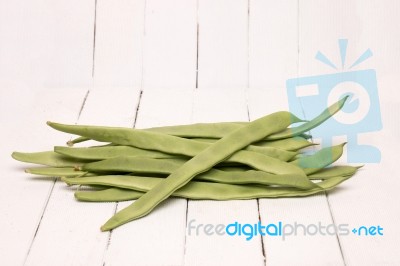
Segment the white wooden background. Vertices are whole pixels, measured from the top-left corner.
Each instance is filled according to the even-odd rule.
[[[293,265],[400,265],[400,256],[396,247],[400,240],[399,172],[397,168],[400,129],[399,120],[400,35],[399,2],[395,0],[344,0],[336,1],[286,0],[280,1],[264,0],[69,0],[47,1],[0,0],[0,123],[1,127],[0,246],[1,265]],[[326,73],[332,70],[313,59],[317,50],[321,50],[331,57],[338,59],[337,41],[340,37],[349,39],[349,55],[355,56],[369,47],[375,56],[364,63],[363,68],[376,68],[384,129],[361,137],[380,148],[383,158],[381,164],[368,164],[362,172],[333,192],[300,199],[270,199],[222,202],[170,199],[148,216],[119,228],[111,233],[101,233],[99,227],[109,216],[130,203],[80,203],[73,199],[73,190],[57,180],[30,177],[22,171],[23,165],[9,158],[12,151],[35,151],[51,149],[54,144],[62,144],[69,138],[46,128],[45,121],[50,120],[71,123],[145,127],[198,122],[254,119],[270,112],[287,108],[285,80],[292,77]],[[194,218],[199,223],[229,223],[233,221],[256,223],[260,218],[263,223],[275,221],[313,223],[320,221],[327,224],[380,225],[384,227],[384,237],[331,236],[293,237],[285,241],[269,237],[257,237],[250,241],[235,237],[188,236],[185,224]]]

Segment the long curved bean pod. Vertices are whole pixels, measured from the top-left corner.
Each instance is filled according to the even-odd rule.
[[[191,199],[226,200],[241,199],[269,198],[280,197],[293,197],[306,196],[332,189],[352,176],[336,176],[318,183],[319,187],[308,190],[301,190],[294,188],[255,186],[243,186],[204,182],[191,181],[185,186],[175,191],[171,196],[181,197]],[[115,201],[135,199],[141,196],[138,192],[147,192],[163,182],[163,179],[156,178],[138,177],[130,178],[126,176],[115,176],[115,178],[105,177],[101,179],[91,180],[84,178],[62,178],[63,181],[70,185],[78,184],[111,186],[113,188],[100,191],[91,192],[75,191],[75,197],[80,200],[93,201]],[[134,190],[131,196],[126,189]]]
[[[73,139],[67,142],[67,144],[66,142],[67,146],[71,147],[75,144],[87,141],[91,140],[89,139],[91,138],[83,137],[79,137],[74,139]]]
[[[301,185],[307,188],[315,187],[315,184],[308,180],[303,170],[299,168],[296,164],[287,163],[258,153],[246,151],[241,151],[236,153],[223,162],[235,162],[242,163],[258,170],[273,174],[290,174],[296,176]],[[140,168],[150,170],[149,165],[155,165],[157,160],[152,160],[148,158],[128,157],[123,156],[86,164],[87,165],[82,165],[82,170],[87,171],[109,171],[107,170],[130,172],[140,172]],[[170,161],[176,162],[182,165],[186,161],[181,159],[160,159],[159,163],[160,167]],[[169,165],[168,172],[172,169]],[[165,174],[165,170],[163,170]]]
[[[295,137],[278,140],[266,141],[262,141],[255,143],[253,143],[253,146],[268,147],[276,148],[291,151],[295,151],[311,146],[316,145],[316,144],[309,141],[302,137],[297,136]]]
[[[353,166],[332,166],[334,167],[325,168],[318,171],[308,176],[309,180],[323,180],[331,178],[337,176],[351,176],[355,174],[360,167],[360,166],[355,167]]]
[[[213,146],[209,144],[173,136],[165,135],[157,133],[123,128],[101,127],[89,126],[66,125],[48,122],[50,126],[64,132],[83,135],[90,137],[95,140],[104,141],[104,140],[123,145],[131,145],[140,148],[156,150],[163,152],[184,155],[194,157],[203,151]],[[307,179],[302,170],[295,165],[286,163],[274,158],[252,151],[238,150],[231,156],[224,161],[228,162],[241,163],[252,167],[256,169],[275,174],[289,174],[302,175],[305,182],[309,182],[309,187],[314,187],[315,185]],[[288,113],[291,120],[296,122],[297,118],[293,117]],[[268,129],[264,128],[267,135]],[[252,133],[247,134],[252,136]]]
[[[194,177],[198,180],[201,180],[233,184],[246,184],[248,183],[270,185],[277,185],[295,187],[306,189],[316,186],[303,175],[289,174],[272,174],[262,171],[249,170],[245,171],[224,171],[216,169],[211,169]],[[138,174],[161,174],[168,175],[183,165],[188,160],[176,159],[156,159],[132,157],[118,157],[114,158],[92,163],[82,166],[83,171],[94,172],[111,171]]]
[[[305,174],[309,175],[318,171],[331,164],[340,158],[343,153],[343,148],[346,143],[345,143],[334,146],[324,148],[314,154],[310,156],[304,156],[294,161],[290,162],[290,164],[296,165],[304,170]]]
[[[170,196],[173,192],[187,184],[195,176],[210,169],[215,165],[231,156],[231,155],[254,142],[258,141],[273,133],[281,131],[298,118],[292,116],[289,112],[277,112],[256,120],[222,138],[206,149],[198,154],[172,173],[165,179],[146,193],[131,205],[117,213],[104,224],[101,228],[102,231],[108,231],[123,224],[146,215],[161,202]]]
[[[137,199],[145,193],[143,192],[128,189],[124,189],[112,187],[110,188],[106,188],[102,190],[94,191],[76,191],[74,194],[75,198],[80,201],[95,202],[115,202],[133,200]]]
[[[115,145],[113,146],[102,146],[83,148],[76,148],[57,146],[53,147],[55,152],[64,155],[79,159],[96,160],[100,160],[107,159],[119,156],[134,156],[152,158],[174,158],[178,155],[154,150],[142,149],[131,146],[119,145]],[[266,155],[283,161],[287,161],[293,158],[297,154],[296,152],[288,151],[271,147],[261,147],[250,145],[243,150],[251,151]],[[182,155],[193,157],[195,153],[205,149],[211,145],[211,143],[207,143],[197,141],[180,138],[179,141],[184,143],[187,147],[180,153],[186,153]]]
[[[57,167],[70,167],[79,166],[85,163],[93,161],[94,160],[80,160],[69,157],[56,153],[53,151],[47,151],[43,152],[26,153],[18,152],[12,152],[12,158],[19,161],[29,163],[39,164],[48,166]]]
[[[25,169],[25,172],[28,173],[32,174],[45,176],[62,177],[62,176],[69,177],[73,177],[86,175],[89,173],[82,171],[80,171],[74,168],[64,168],[42,167],[39,167],[35,168],[31,168]]]
[[[299,126],[287,129],[282,132],[276,133],[271,135],[266,139],[271,140],[275,140],[282,139],[299,135],[309,131],[314,128],[318,126],[324,122],[335,114],[340,110],[341,110],[347,100],[349,96],[345,96],[344,98],[333,104],[326,109],[319,115],[310,121],[303,124]]]
[[[166,135],[182,137],[197,138],[212,138],[219,139],[251,122],[233,123],[228,122],[224,123],[203,123],[187,125],[174,126],[160,127],[156,128],[140,129],[140,131],[152,132]],[[348,97],[348,95],[326,109],[317,117],[299,126],[285,129],[280,132],[277,132],[266,137],[266,140],[277,140],[297,136],[302,134],[318,126],[335,114],[343,107]],[[92,139],[105,142],[112,142],[123,145],[131,145],[126,143],[120,143],[112,141],[108,138],[104,138],[104,134],[100,139],[96,134],[97,140],[90,135],[90,131],[81,131],[82,126],[77,125],[73,128],[60,124],[48,122],[48,125],[58,130],[68,133],[79,135],[87,139]],[[290,122],[292,123],[301,122],[302,120],[297,118]],[[96,128],[109,129],[116,129],[111,127],[98,127]],[[125,129],[129,131],[138,131],[138,129]],[[95,130],[95,126],[90,129]],[[81,140],[81,137],[75,140]]]
[[[152,128],[146,129],[147,130],[156,132],[160,132],[165,134],[183,137],[198,138],[221,138],[241,126],[247,125],[244,123],[229,123],[213,124],[202,123],[198,124],[186,125],[180,126],[176,126]],[[282,132],[276,133],[265,138],[268,140],[273,140],[282,139],[290,137],[299,135],[312,129],[318,126],[328,119],[341,109],[349,96],[345,97],[329,107],[325,110],[318,116],[312,120],[301,125],[296,127],[287,129]]]
[[[84,148],[75,148],[59,146],[54,146],[54,151],[59,154],[78,159],[93,160],[101,160],[108,159],[120,156],[133,156],[151,158],[161,159],[166,158],[176,158],[176,155],[169,154],[153,150],[149,150],[141,149],[131,146],[117,145],[112,146],[100,146]]]

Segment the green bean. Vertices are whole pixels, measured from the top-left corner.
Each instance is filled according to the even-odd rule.
[[[334,167],[325,168],[316,172],[316,173],[309,175],[308,178],[312,180],[323,180],[331,178],[337,176],[351,176],[355,174],[356,172],[360,167],[361,166],[356,167],[350,166],[332,166]]]
[[[270,185],[277,185],[295,187],[305,189],[316,186],[314,185],[310,186],[311,182],[302,175],[288,174],[284,174],[280,175],[267,173],[262,171],[249,170],[245,171],[238,171],[234,170],[228,171],[224,171],[216,169],[211,169],[204,173],[197,175],[195,179],[222,183],[237,184],[249,184],[247,183]],[[168,175],[183,165],[188,160],[176,159],[155,159],[123,156],[87,164],[82,166],[82,170],[90,172],[98,172],[109,171],[130,173],[137,174],[161,174]]]
[[[308,190],[302,190],[294,188],[257,186],[241,185],[243,186],[236,185],[215,183],[191,181],[185,186],[175,191],[172,196],[191,199],[226,200],[251,199],[262,198],[291,197],[306,196],[329,190],[351,177],[352,176],[337,176],[318,183],[319,187]],[[75,197],[80,200],[93,201],[115,201],[136,199],[142,196],[137,192],[148,192],[158,185],[163,183],[164,179],[159,178],[116,176],[112,177],[109,176],[105,177],[87,178],[63,178],[62,180],[71,186],[75,184],[82,185],[93,184],[107,186],[112,186],[111,190],[100,191],[96,192],[75,192]],[[126,189],[134,190],[131,197]]]
[[[349,96],[345,96],[344,98],[333,104],[322,112],[322,113],[312,120],[301,125],[293,128],[289,128],[281,132],[270,135],[267,139],[270,140],[276,140],[290,137],[297,136],[311,130],[312,129],[318,126],[324,122],[331,117],[341,109],[344,105]]]
[[[265,147],[276,148],[281,150],[292,151],[297,151],[303,148],[311,146],[316,144],[313,143],[307,140],[307,138],[297,136],[295,137],[288,138],[277,140],[263,140],[248,146],[249,147],[255,146],[258,147]],[[191,138],[191,140],[193,140],[205,142],[212,143],[218,140],[219,139],[209,138]],[[252,149],[247,149],[250,150]]]
[[[302,168],[307,175],[314,173],[327,166],[331,164],[340,158],[343,152],[343,148],[346,143],[338,145],[324,148],[314,154],[310,156],[305,156],[298,159],[289,163],[296,165]]]
[[[279,140],[271,141],[262,141],[252,144],[255,146],[265,147],[269,147],[281,149],[291,151],[296,151],[316,144],[312,143],[301,137],[291,137],[293,138],[288,138]]]
[[[244,150],[257,152],[268,156],[276,158],[283,161],[287,161],[291,159],[298,154],[297,153],[297,152],[290,151],[283,148],[281,148],[266,146],[250,145],[246,147],[245,146]],[[201,141],[205,142],[212,143],[216,142],[218,139],[193,139],[191,140]]]
[[[25,172],[28,173],[37,175],[48,176],[58,177],[67,176],[67,177],[82,176],[88,174],[87,172],[77,170],[76,168],[62,168],[42,167],[38,167],[36,168],[31,168],[25,169]]]
[[[160,203],[167,198],[174,192],[188,183],[192,178],[201,173],[205,172],[217,164],[226,159],[236,152],[240,150],[254,142],[258,141],[273,133],[281,131],[298,118],[292,116],[289,112],[277,112],[251,122],[219,140],[205,150],[201,152],[180,167],[172,173],[165,179],[146,193],[131,205],[117,213],[104,224],[101,228],[102,231],[108,231],[123,224],[146,215]]]
[[[67,142],[67,144],[66,142],[67,146],[71,147],[75,144],[83,142],[88,141],[91,139],[89,138],[83,137],[79,137],[77,138],[76,138]]]
[[[238,127],[246,125],[245,123],[240,125],[235,123],[229,124],[231,123],[226,124],[222,123],[211,126],[208,124],[198,124],[182,126],[177,126],[147,129],[145,130],[151,130],[157,132],[161,132],[165,134],[178,136],[182,137],[199,138],[221,138],[233,130],[237,129]],[[334,114],[340,110],[343,106],[348,97],[348,96],[345,97],[328,108],[318,116],[312,120],[301,125],[297,127],[287,129],[281,132],[276,133],[271,135],[266,138],[268,140],[274,140],[287,138],[300,135],[316,127],[328,119]]]
[[[230,132],[232,132],[242,127],[249,122],[221,122],[219,123],[200,123],[185,125],[172,126],[156,127],[143,129],[147,131],[154,132],[181,137],[190,138],[216,138],[218,139],[224,136]]]
[[[112,146],[103,146],[84,148],[75,148],[56,146],[53,150],[60,154],[80,159],[100,160],[107,159],[119,156],[135,156],[153,158],[175,158],[176,156],[168,153],[152,150],[147,150],[138,148],[131,146],[116,145]],[[287,161],[293,158],[298,153],[270,147],[259,147],[250,145],[243,150],[247,150],[256,152],[276,158],[283,161]],[[186,143],[186,149],[181,153],[185,153],[184,155],[193,157],[195,153],[205,149],[212,144],[210,143],[199,143],[192,140],[187,140],[180,138],[180,141]]]
[[[133,200],[137,199],[144,194],[144,192],[134,191],[135,190],[117,188],[111,187],[113,188],[107,188],[102,190],[94,191],[76,191],[74,194],[75,198],[80,201],[95,202],[109,202],[124,201]]]
[[[140,148],[157,149],[164,152],[186,155],[193,157],[209,147],[209,144],[157,133],[121,128],[86,126],[66,125],[50,123],[51,126],[64,132],[88,135],[96,140],[102,140],[107,139],[107,141],[124,145],[129,144]],[[251,166],[252,168],[275,174],[287,174],[302,175],[305,184],[307,181],[310,188],[316,186],[307,179],[302,170],[295,166],[262,154],[250,151],[240,150],[226,160],[228,162],[240,163]]]
[[[52,151],[46,151],[44,152],[27,153],[15,152],[12,153],[12,158],[19,161],[24,162],[45,165],[55,167],[72,167],[81,165],[86,162],[90,162],[93,160],[79,160],[58,154]]]
[[[307,140],[312,139],[312,135],[306,133],[302,133],[295,136],[297,136],[303,138]]]
[[[251,168],[273,174],[290,174],[302,177],[303,181],[302,183],[310,187],[314,187],[315,185],[307,179],[302,169],[301,169],[295,164],[286,163],[268,156],[248,151],[241,151],[236,153],[224,161],[223,163],[227,163],[231,162],[236,163],[241,163],[251,167]],[[97,169],[97,171],[101,170],[114,169],[111,167],[116,167],[120,166],[125,167],[126,171],[133,170],[133,167],[140,167],[137,165],[144,165],[140,163],[133,164],[123,160],[123,156],[118,158],[113,158],[97,162],[87,164],[81,167],[85,170],[89,171]],[[134,158],[129,159],[134,161]],[[137,160],[141,160],[138,157]]]
[[[110,168],[105,165],[102,167],[93,167],[96,169],[91,172],[87,171],[81,171],[74,168],[45,168],[47,167],[29,168],[24,171],[36,175],[58,177],[79,177],[98,176],[100,171],[102,175],[110,175],[123,172],[126,174],[162,174],[167,175],[179,167],[182,163],[166,160],[167,162],[158,162],[164,160],[160,160],[140,158],[142,160],[136,160],[139,158],[135,158],[132,160],[126,160],[126,163],[132,163],[137,166],[119,164],[119,168],[112,164]],[[248,170],[241,170],[241,168],[234,168],[229,171],[225,171],[217,169],[211,169],[208,171],[195,177],[196,180],[203,181],[207,181],[231,184],[251,184],[276,185],[292,187],[296,187],[301,189],[305,189],[309,188],[308,183],[305,183],[302,176],[292,175],[276,175],[267,173],[262,171]],[[138,167],[136,163],[140,164]]]
[[[130,146],[115,145],[111,146],[102,146],[83,148],[74,148],[59,146],[54,146],[54,151],[59,154],[79,159],[94,160],[100,160],[107,159],[120,156],[134,156],[150,158],[176,158],[177,156],[153,150],[145,150]]]
[[[143,131],[162,133],[166,135],[179,136],[177,137],[200,138],[214,138],[219,139],[232,132],[248,124],[250,122],[226,122],[224,123],[201,123],[188,125],[172,126],[151,128],[143,129]],[[272,134],[265,139],[269,140],[275,140],[287,138],[304,134],[306,132],[318,126],[328,119],[342,108],[348,97],[348,95],[326,109],[318,116],[312,120],[297,127],[291,128]],[[57,124],[48,122],[49,125],[63,132],[62,127],[57,127]],[[291,122],[293,123],[300,122],[305,120],[296,119]],[[73,132],[68,132],[66,133],[79,134],[78,131]],[[92,137],[81,135],[85,139]],[[105,141],[103,140],[96,139],[99,141]],[[129,130],[135,130],[134,128]]]
[[[193,157],[213,144],[162,134],[158,133],[124,128],[102,127],[90,126],[66,125],[48,122],[50,126],[58,130],[69,133],[85,135],[97,141],[106,141],[121,145],[129,145],[141,149],[158,151],[164,153],[181,155]],[[255,152],[270,156],[274,156],[280,160],[286,161],[293,157],[296,154],[288,151],[279,150],[274,148],[268,148],[254,147]],[[238,157],[242,160],[244,158],[245,162],[249,162],[249,151],[242,150],[237,152]],[[83,149],[77,149],[75,154],[78,153],[83,153]],[[108,150],[114,150],[115,146],[113,146]],[[74,151],[71,148],[69,155]],[[57,152],[60,152],[60,148],[57,148]],[[91,151],[90,150],[86,150],[86,154]],[[64,151],[69,148],[65,148]]]

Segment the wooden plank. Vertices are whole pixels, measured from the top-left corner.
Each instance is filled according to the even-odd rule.
[[[146,0],[145,27],[145,41],[143,79],[143,87],[159,89],[163,88],[168,89],[190,89],[195,87],[196,67],[196,0],[176,0],[172,1],[154,0]]]
[[[198,23],[199,27],[198,34],[198,88],[244,88],[248,87],[248,0],[233,1],[225,0],[218,1],[206,0],[199,0],[198,13]]]
[[[343,261],[338,241],[335,235],[322,235],[306,236],[302,235],[292,236],[285,239],[266,235],[263,240],[266,256],[266,261],[268,265],[309,265],[311,258],[313,264],[319,265],[324,264],[343,265]],[[300,223],[307,225],[320,223],[326,226],[333,223],[328,204],[324,193],[318,195],[302,198],[261,199],[259,201],[261,222],[265,224],[282,222],[287,224]],[[287,102],[285,90],[259,90],[255,89],[249,91],[249,108],[250,118],[254,119],[273,112],[281,110],[287,110]],[[318,250],[317,254],[314,250]]]
[[[215,227],[219,224],[227,225],[234,222],[254,224],[258,222],[258,208],[256,200],[213,201],[203,200],[189,200],[187,217],[185,265],[264,265],[264,259],[262,251],[261,239],[259,235],[247,242],[243,236],[216,235],[208,235],[203,231],[205,224],[210,224]],[[216,90],[212,89],[200,89],[195,91],[193,115],[193,122],[243,121],[248,121],[246,98],[244,92],[245,91],[220,89]],[[197,228],[201,223],[202,225],[198,234],[196,232]],[[188,227],[197,226],[193,229]]]
[[[129,1],[130,0],[110,1],[98,0],[96,11],[96,36],[94,61],[95,59],[94,81],[95,87],[131,87],[140,88],[142,84],[143,48],[144,34],[145,1],[141,0]]]
[[[5,185],[0,187],[0,199],[3,203],[0,207],[3,219],[0,219],[0,225],[3,230],[0,242],[0,256],[4,265],[22,265],[28,253],[37,228],[47,204],[48,198],[53,188],[54,182],[52,178],[47,179],[35,178],[23,172],[23,168],[32,167],[32,164],[24,164],[13,160],[10,155],[14,151],[32,152],[51,149],[53,144],[63,144],[65,137],[49,129],[44,122],[48,120],[61,120],[76,121],[85,93],[83,89],[71,89],[67,90],[57,89],[9,89],[4,87],[0,92],[0,120],[3,130],[0,137],[4,140],[0,151],[1,157],[0,165],[2,170],[2,179]]]
[[[336,73],[349,71],[349,67],[368,47],[374,55],[351,70],[355,71],[367,69],[372,69],[376,70],[379,97],[383,129],[377,132],[359,133],[358,138],[360,143],[372,145],[380,149],[382,158],[379,164],[366,164],[360,172],[350,180],[342,185],[340,189],[329,192],[328,197],[334,219],[337,224],[344,223],[349,225],[351,229],[361,226],[375,226],[380,225],[383,229],[384,236],[361,236],[351,233],[347,236],[340,236],[340,241],[346,265],[396,265],[400,263],[400,259],[394,247],[399,241],[400,232],[395,221],[400,214],[400,210],[398,206],[399,197],[395,190],[399,183],[397,176],[398,172],[394,167],[396,165],[395,158],[391,155],[395,154],[396,141],[398,134],[398,118],[395,117],[399,110],[398,92],[393,86],[398,80],[400,54],[398,48],[400,41],[400,34],[397,28],[397,15],[400,9],[399,1],[388,1],[381,2],[371,1],[367,3],[361,1],[338,1],[334,4],[328,1],[320,1],[316,4],[309,1],[302,2],[300,11],[303,15],[301,26],[300,42],[304,48],[301,52],[301,66],[303,75],[314,75]],[[341,68],[341,63],[337,41],[340,38],[348,38],[346,62],[344,69]],[[334,63],[339,66],[338,70],[332,69],[313,58],[317,50],[321,51]],[[338,138],[346,139],[345,135]],[[360,97],[360,102],[366,99]]]
[[[265,88],[284,88],[287,79],[297,77],[298,63],[298,2],[293,0],[275,1],[251,0],[249,8],[249,87],[258,89]]]
[[[172,198],[167,200],[159,206],[151,213],[144,217],[124,225],[112,232],[111,239],[105,258],[105,265],[132,265],[132,261],[136,265],[181,265],[183,261],[185,235],[186,213],[187,201],[184,199]],[[182,124],[190,123],[192,106],[192,92],[188,90],[167,90],[163,89],[159,90],[144,90],[136,123],[136,128],[143,128],[155,126]],[[118,204],[118,210],[128,206],[132,202],[122,202]]]
[[[55,186],[52,194],[47,205],[46,211],[43,217],[26,262],[27,265],[49,265],[53,264],[60,265],[101,265],[103,262],[103,257],[109,238],[109,233],[102,233],[99,228],[108,219],[113,215],[116,207],[116,203],[87,203],[79,202],[73,198],[73,193],[76,188],[69,188],[63,183],[58,181]],[[86,101],[83,111],[79,120],[79,124],[90,124],[132,127],[140,92],[129,88],[124,90],[98,89],[91,91]],[[64,133],[64,139],[67,139]]]
[[[86,86],[92,84],[92,61],[93,39],[94,9],[94,1],[62,1],[50,2],[42,0],[27,1],[0,2],[0,85],[4,85],[10,88],[31,86],[36,87],[57,87]]]

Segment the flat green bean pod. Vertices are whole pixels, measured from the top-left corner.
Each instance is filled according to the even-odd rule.
[[[177,158],[176,154],[167,153],[154,150],[149,150],[137,148],[132,146],[118,145],[111,146],[102,146],[83,148],[76,148],[57,146],[54,149],[55,152],[60,154],[79,159],[96,160],[108,159],[119,156],[134,156],[152,158]],[[297,153],[295,152],[283,150],[271,147],[259,147],[250,145],[243,150],[251,151],[266,155],[283,161],[287,161],[293,158]],[[186,140],[181,138],[180,141],[186,142],[186,149],[182,150],[183,156],[189,156],[193,157],[195,153],[205,149],[212,144],[210,143],[203,143],[199,145],[193,140]]]
[[[353,166],[332,166],[334,167],[325,168],[318,171],[308,176],[309,180],[323,180],[331,178],[337,176],[351,176],[355,174],[360,167],[360,166],[355,167]]]
[[[120,156],[134,156],[150,158],[176,158],[176,155],[169,154],[153,150],[148,150],[136,148],[137,147],[118,145],[112,146],[100,146],[84,148],[75,148],[59,146],[54,146],[54,151],[59,154],[78,159],[93,160],[100,160],[107,159]]]
[[[352,176],[337,176],[318,183],[320,187],[308,190],[300,190],[295,188],[273,187],[242,185],[235,185],[215,183],[191,181],[185,186],[174,192],[171,196],[193,199],[223,200],[246,199],[286,197],[294,197],[307,196],[328,190],[333,188],[351,177]],[[98,176],[96,180],[89,180],[89,178],[62,178],[63,181],[70,185],[79,184],[93,184],[109,186],[111,185],[113,188],[95,192],[75,192],[75,197],[80,200],[93,201],[117,201],[135,199],[141,196],[138,192],[143,192],[150,191],[155,187],[163,182],[163,179],[158,178],[138,177],[116,176],[115,178],[105,177],[101,179]],[[126,189],[135,191],[131,196]]]
[[[67,168],[61,167],[37,167],[33,168],[29,168],[25,169],[25,172],[31,174],[45,176],[61,177],[64,176],[70,177],[91,176],[96,175],[93,173],[91,173],[83,171],[77,170],[77,168],[73,168],[71,167]],[[108,172],[111,174],[115,174],[115,172]]]
[[[79,137],[77,138],[76,138],[67,142],[67,144],[66,142],[67,146],[71,147],[72,146],[75,144],[87,141],[91,140],[90,139],[85,137]]]
[[[345,143],[334,146],[324,148],[314,154],[310,156],[304,156],[294,161],[290,162],[291,164],[296,165],[304,170],[307,175],[314,173],[322,169],[331,164],[340,158],[343,153],[343,148],[346,143]]]
[[[182,126],[177,126],[147,129],[171,135],[179,136],[183,137],[200,138],[221,138],[233,130],[237,127],[246,125],[245,123],[239,124],[235,123],[231,124],[229,123],[225,124],[223,123],[214,125],[212,127],[207,124],[198,124]],[[347,96],[332,105],[325,110],[318,116],[312,120],[301,125],[297,127],[287,129],[282,132],[276,133],[271,135],[266,138],[268,140],[273,140],[286,138],[299,135],[308,131],[318,126],[328,119],[340,110],[343,106],[347,100],[348,96]],[[233,126],[230,130],[226,125]],[[215,130],[219,125],[221,130]]]
[[[50,126],[58,130],[69,133],[87,136],[94,140],[101,141],[110,142],[121,145],[129,145],[141,149],[158,151],[163,153],[180,155],[193,157],[213,144],[178,137],[154,132],[149,132],[141,130],[136,130],[124,128],[89,126],[73,125],[67,125],[49,122],[48,123]],[[275,157],[280,160],[287,161],[293,157],[296,154],[288,151],[271,148],[254,147],[254,151],[239,150],[235,155],[242,154],[238,157],[248,161],[249,152],[255,152],[266,155]],[[110,146],[109,150],[113,150],[117,146]],[[56,152],[62,152],[59,147]],[[69,155],[74,151],[71,148]],[[81,149],[77,149],[78,153],[82,151]],[[65,154],[67,147],[63,151]],[[86,154],[91,151],[89,149]]]
[[[26,153],[18,152],[12,152],[12,158],[19,161],[29,163],[39,164],[48,166],[57,167],[72,167],[81,165],[88,162],[90,162],[93,160],[79,160],[59,154],[52,151],[47,151],[43,152]]]
[[[102,231],[108,231],[123,224],[146,215],[160,203],[167,198],[174,192],[188,183],[192,178],[201,173],[205,172],[217,164],[231,156],[236,152],[253,143],[259,141],[269,135],[283,130],[294,121],[298,119],[288,112],[277,112],[261,118],[249,123],[245,126],[236,130],[230,134],[222,138],[209,147],[192,158],[172,173],[165,179],[146,193],[131,205],[117,213],[104,224],[101,228]]]
[[[215,145],[206,143],[158,133],[122,128],[70,125],[66,125],[48,122],[50,126],[64,132],[83,135],[90,137],[95,140],[102,141],[107,141],[123,145],[131,145],[139,148],[157,150],[167,153],[184,155],[194,157],[200,153]],[[307,179],[303,171],[294,164],[285,163],[279,160],[262,154],[257,152],[243,150],[239,150],[223,161],[229,162],[245,164],[255,169],[260,170],[274,174],[287,174],[302,175],[305,182],[309,182],[309,187],[315,187],[315,185]],[[288,113],[292,123],[298,118],[293,117]],[[250,138],[253,133],[247,133]],[[269,132],[268,129],[264,129],[266,133]],[[240,139],[239,136],[234,138]],[[240,130],[245,127],[241,127]]]
[[[210,138],[219,139],[236,130],[248,124],[250,122],[224,122],[222,123],[202,123],[187,125],[171,126],[161,127],[142,129],[142,131],[160,133],[166,135],[189,138]],[[301,135],[321,124],[340,110],[347,100],[348,96],[346,96],[326,109],[318,116],[312,120],[294,128],[289,128],[266,137],[266,140],[275,140],[287,138]],[[95,139],[87,135],[80,134],[80,131],[68,132],[69,133],[80,135],[86,139],[91,139],[108,142],[108,140]],[[64,132],[63,127],[55,123],[47,122],[51,127]],[[290,123],[295,123],[303,121],[297,118]],[[79,138],[75,139],[80,141],[83,139]],[[138,129],[127,129],[133,131]]]
[[[198,180],[202,180],[222,183],[235,184],[252,184],[275,185],[295,187],[303,189],[307,189],[316,186],[302,175],[290,174],[272,174],[262,171],[249,170],[245,171],[237,171],[233,170],[229,171],[224,171],[212,168],[208,171],[194,177]],[[155,159],[124,156],[126,157],[118,157],[88,164],[82,166],[82,170],[90,172],[114,172],[121,172],[137,174],[161,174],[168,175],[183,165],[188,160],[176,159]]]
[[[273,174],[287,174],[295,176],[297,181],[302,187],[307,188],[315,187],[315,184],[308,180],[303,170],[295,164],[291,164],[260,154],[248,151],[242,151],[236,153],[224,161],[224,163],[229,162],[238,162],[249,166],[254,169]],[[150,158],[144,158],[123,156],[86,164],[82,166],[82,170],[89,171],[111,171],[109,170],[128,172],[140,172],[140,167],[148,169],[155,165],[155,160],[151,160]],[[181,165],[187,160],[177,159],[158,159],[160,163],[164,162],[164,165],[171,161],[177,162]],[[169,165],[168,172],[172,169]],[[164,169],[164,173],[166,173]]]
[[[64,168],[44,167],[38,167],[36,168],[31,168],[25,169],[25,172],[28,173],[38,175],[46,176],[59,177],[64,177],[62,176],[69,177],[73,177],[87,175],[88,173],[89,172],[80,171],[75,168]]]
[[[297,151],[304,148],[315,145],[317,144],[315,144],[302,137],[296,136],[296,137],[281,139],[282,140],[262,141],[252,144],[255,146],[276,148],[291,151]]]

